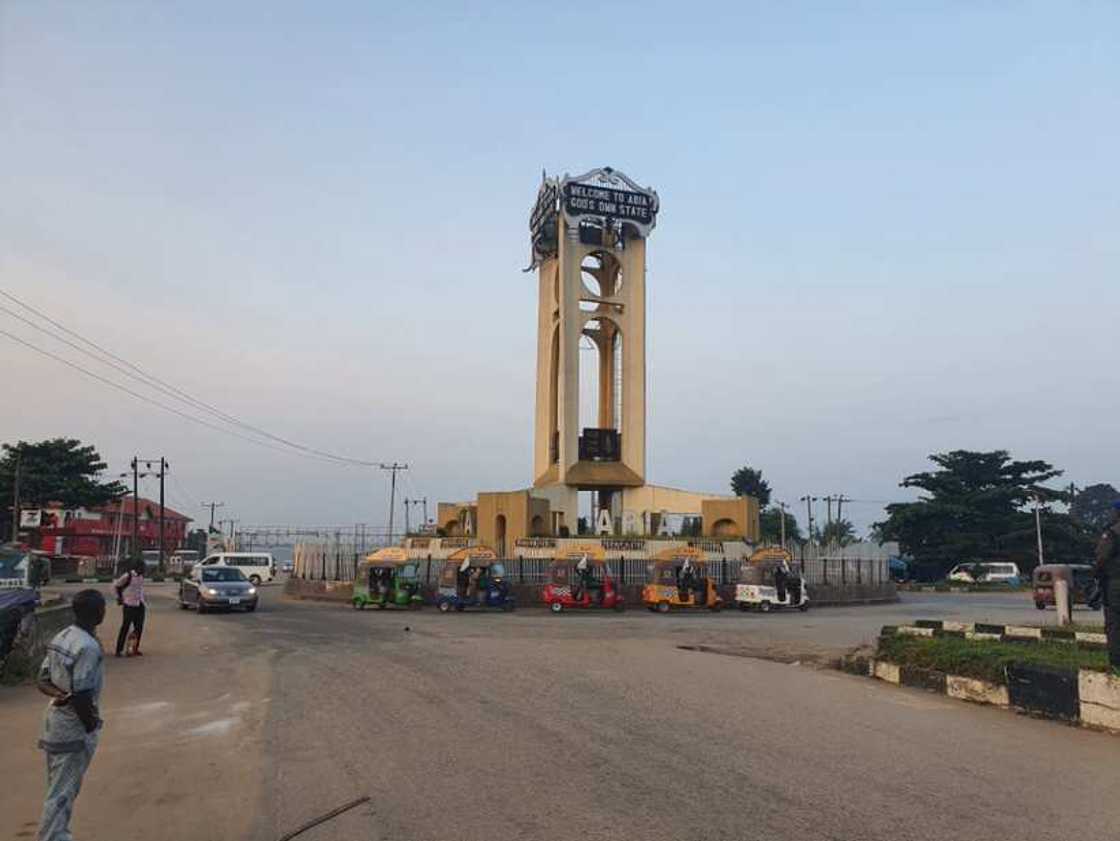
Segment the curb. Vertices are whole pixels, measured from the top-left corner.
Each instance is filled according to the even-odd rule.
[[[1075,643],[1080,646],[1091,649],[1107,649],[1107,638],[1104,633],[1073,631],[1057,628],[1043,628],[1024,626],[981,623],[964,623],[935,620],[916,620],[911,626],[884,626],[882,634],[895,633],[922,637],[953,636],[974,639],[1029,643],[1042,641]]]
[[[1006,671],[1006,685],[969,677],[895,663],[881,658],[849,655],[841,660],[840,667],[843,671],[880,680],[895,685],[922,689],[959,700],[1002,708],[1041,718],[1062,721],[1084,727],[1120,734],[1120,676],[1083,669],[1072,671],[1022,664],[1010,665]],[[926,622],[917,626],[883,627],[883,635],[899,634],[926,637],[942,634],[964,635],[978,632],[961,629],[925,627],[932,624],[945,625],[955,624]],[[980,631],[980,638],[997,635]]]

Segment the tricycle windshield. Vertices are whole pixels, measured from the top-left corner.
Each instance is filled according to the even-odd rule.
[[[407,564],[398,568],[397,573],[398,577],[403,580],[415,580],[418,576],[418,567],[414,564]]]
[[[490,567],[489,571],[491,576],[494,578],[504,578],[506,574],[504,564],[498,563],[493,563]]]

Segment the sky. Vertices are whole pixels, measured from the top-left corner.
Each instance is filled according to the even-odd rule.
[[[361,460],[407,462],[398,491],[434,502],[531,484],[537,281],[521,271],[528,262],[528,217],[541,177],[610,165],[658,191],[662,209],[648,245],[648,481],[724,493],[732,470],[746,463],[762,469],[780,499],[802,512],[801,496],[845,493],[858,528],[881,518],[883,502],[911,498],[898,483],[944,449],[1001,449],[1066,470],[1062,481],[1118,483],[1120,203],[1120,7],[1109,3],[212,3],[61,3],[0,2],[0,288],[184,392],[279,437]],[[0,335],[0,367],[6,387],[0,441],[68,436],[95,444],[116,475],[134,455],[169,458],[169,503],[201,519],[201,501],[225,501],[221,515],[249,524],[386,524],[388,473],[303,457],[206,428],[143,402]],[[127,379],[0,310],[0,329],[125,385]]]

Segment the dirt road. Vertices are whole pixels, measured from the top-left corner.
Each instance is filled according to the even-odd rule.
[[[167,590],[154,592],[146,658],[110,661],[104,713],[109,725],[78,805],[74,828],[79,839],[273,839],[338,804],[368,793],[373,801],[302,835],[300,841],[500,839],[915,839],[1110,839],[1120,824],[1118,739],[803,666],[681,650],[680,645],[764,646],[769,639],[825,647],[845,640],[843,612],[780,616],[549,615],[534,610],[507,614],[360,613],[333,606],[283,602],[271,588],[257,614],[195,616],[174,609]],[[32,688],[0,692],[5,783],[0,792],[0,837],[33,831],[42,787],[42,759],[33,747],[42,700]]]

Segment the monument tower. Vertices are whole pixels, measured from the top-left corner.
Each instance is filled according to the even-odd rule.
[[[597,491],[599,509],[621,517],[621,490],[645,485],[646,439],[646,363],[645,306],[646,240],[655,225],[659,202],[656,191],[639,186],[622,173],[605,166],[576,177],[543,178],[530,222],[532,249],[530,268],[538,271],[537,381],[534,456],[534,494],[547,496],[554,512],[554,528],[565,523],[574,533],[579,490]],[[598,392],[591,426],[581,426],[580,365],[597,365]]]

